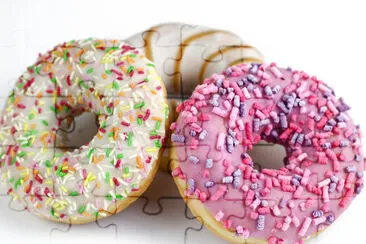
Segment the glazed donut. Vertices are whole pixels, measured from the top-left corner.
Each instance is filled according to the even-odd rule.
[[[126,42],[141,49],[147,57],[149,59],[155,62],[159,74],[162,78],[167,88],[169,108],[170,109],[169,124],[177,119],[176,106],[189,97],[196,85],[202,82],[204,78],[228,67],[240,63],[253,62],[262,63],[263,58],[260,52],[255,48],[249,45],[234,33],[224,30],[219,30],[201,26],[178,23],[165,23],[151,28],[126,39]],[[160,170],[168,171],[169,167],[169,158],[165,154],[160,166]],[[166,141],[165,148],[170,148],[170,135]]]
[[[89,39],[62,43],[38,58],[17,81],[14,89],[10,95],[0,121],[0,177],[8,185],[8,193],[13,200],[23,203],[26,209],[44,218],[60,222],[76,224],[84,223],[108,216],[122,210],[135,200],[145,190],[152,180],[158,167],[158,159],[165,132],[165,124],[167,117],[167,109],[165,88],[152,63],[148,60],[135,48],[116,40],[101,40],[89,38]],[[66,120],[88,111],[97,115],[99,130],[92,140],[79,148],[72,150],[63,147],[65,133],[60,132],[61,126]]]
[[[171,137],[174,145],[172,158],[176,159],[172,164],[172,173],[180,191],[192,212],[212,231],[230,242],[243,243],[243,238],[249,243],[299,243],[323,230],[337,219],[363,187],[364,160],[362,151],[359,126],[355,125],[347,112],[351,108],[341,99],[337,99],[332,89],[321,80],[304,72],[278,68],[274,63],[270,65],[242,64],[228,68],[221,74],[216,74],[205,80],[204,84],[197,86],[190,99],[178,106],[179,118],[171,127],[174,131]],[[250,154],[251,149],[261,140],[281,145],[286,149],[287,156],[281,169],[269,168],[255,169]]]

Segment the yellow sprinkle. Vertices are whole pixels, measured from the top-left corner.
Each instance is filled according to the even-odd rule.
[[[156,121],[160,121],[161,123],[162,119],[160,117],[152,116],[152,118],[151,116],[152,120]]]
[[[148,152],[157,152],[158,149],[156,148],[145,148],[145,151]]]
[[[130,109],[130,106],[128,105],[124,106],[121,106],[120,109],[122,111]]]
[[[68,189],[62,185],[61,188],[62,191],[66,193],[68,192]]]
[[[49,205],[53,199],[52,198],[48,198],[45,203],[45,205]]]
[[[49,179],[50,180],[46,180],[45,183],[48,185],[53,185],[53,180]]]
[[[158,93],[154,90],[152,89],[151,89],[151,93],[155,95]]]

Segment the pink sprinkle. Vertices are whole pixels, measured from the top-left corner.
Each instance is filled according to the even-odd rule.
[[[329,189],[329,186],[324,186],[323,189],[323,195],[322,193],[323,202],[327,203],[328,201],[329,203],[329,191],[328,193]]]
[[[244,124],[242,119],[240,119],[236,121],[236,123],[240,131],[243,131],[244,129]]]
[[[290,224],[292,220],[290,216],[286,216],[283,223],[282,227],[282,231],[287,231],[290,226]]]
[[[215,218],[217,221],[221,221],[224,216],[224,214],[221,210],[218,212],[217,213],[215,216]]]
[[[268,244],[277,244],[277,238],[274,236],[270,236],[272,237],[269,237],[267,241],[268,241]]]
[[[243,94],[246,99],[250,99],[251,97],[250,93],[249,92],[245,86],[242,90]]]
[[[338,115],[339,113],[338,109],[336,108],[333,102],[329,100],[327,103],[327,106],[331,112],[335,115]]]
[[[275,216],[279,216],[281,213],[279,209],[278,205],[274,205],[272,208],[273,215]]]
[[[301,195],[303,191],[303,187],[302,186],[298,186],[298,187],[294,193],[293,195],[294,199],[298,199]]]
[[[224,146],[225,134],[221,132],[220,132],[218,136],[216,147],[217,150],[220,151],[224,148]]]
[[[317,184],[317,187],[321,188],[322,187],[329,185],[331,181],[328,177],[327,179],[326,179],[322,181]]]
[[[276,66],[272,66],[271,65],[270,70],[275,77],[278,78],[283,78],[283,75],[280,71]]]
[[[294,227],[299,227],[300,225],[300,221],[299,220],[296,216],[292,216],[292,223],[296,226]]]
[[[251,203],[250,207],[254,210],[260,205],[261,201],[259,198],[257,198]]]
[[[347,177],[345,182],[345,186],[343,186],[347,189],[350,189],[352,185],[352,183],[355,177],[355,173],[354,172],[350,172],[352,173],[349,173]]]
[[[238,107],[233,107],[231,111],[229,123],[229,126],[232,127],[230,128],[235,127],[235,121],[238,115],[239,111]]]
[[[313,219],[313,225],[317,225],[316,226],[320,224],[325,222],[326,221],[326,217],[324,216],[321,217]]]
[[[248,206],[252,203],[253,199],[255,194],[253,190],[249,190],[246,196],[245,201],[245,205]]]
[[[227,190],[227,186],[223,185],[220,185],[218,190],[211,196],[210,200],[216,201],[217,200],[223,197],[225,193]]]
[[[253,220],[256,220],[257,219],[259,214],[256,212],[252,211],[250,214],[250,218]]]
[[[231,101],[226,100],[223,102],[223,106],[224,104],[225,109],[230,111],[232,106],[230,102]]]
[[[313,220],[309,217],[306,217],[301,228],[298,233],[298,235],[304,237],[302,236],[306,236],[305,235],[308,230],[308,228],[309,228],[312,221]]]
[[[214,107],[212,111],[212,113],[213,113],[221,117],[225,118],[228,114],[228,112],[224,110],[219,108],[220,107]]]
[[[253,92],[256,98],[262,98],[262,94],[259,88],[255,88],[254,90],[253,88]]]

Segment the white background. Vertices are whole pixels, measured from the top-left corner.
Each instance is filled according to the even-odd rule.
[[[198,1],[160,1],[156,0],[116,1],[77,1],[63,0],[33,1],[0,0],[0,102],[2,103],[14,81],[35,59],[37,54],[46,50],[63,41],[89,37],[124,38],[162,22],[183,22],[230,30],[238,34],[261,51],[268,62],[274,61],[281,65],[304,70],[321,78],[334,88],[337,94],[342,96],[353,107],[351,114],[357,123],[361,124],[361,128],[366,128],[365,102],[366,96],[365,74],[366,40],[365,30],[366,20],[364,1],[272,1]],[[166,203],[165,209],[173,208],[151,218],[141,213],[142,201],[138,202],[124,213],[103,222],[118,222],[118,243],[184,243],[184,229],[189,226],[200,226],[195,220],[187,221],[183,215],[183,206],[179,200],[169,200],[175,204]],[[111,228],[99,229],[95,224],[74,228],[68,233],[49,235],[50,230],[56,225],[43,221],[24,212],[16,213],[8,208],[8,198],[0,197],[0,243],[17,243],[24,239],[30,242],[65,241],[72,242],[80,238],[115,241],[115,234],[111,233]],[[366,192],[363,192],[352,204],[348,210],[327,231],[308,243],[363,243],[366,215]],[[187,237],[187,244],[201,241],[224,243],[206,230]],[[170,191],[163,194],[176,194],[173,185]],[[57,225],[60,229],[66,229],[65,225]],[[165,181],[170,182],[168,177]]]

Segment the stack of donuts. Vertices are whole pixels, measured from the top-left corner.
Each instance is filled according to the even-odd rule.
[[[28,67],[15,84],[0,118],[0,179],[7,187],[7,193],[15,201],[23,203],[30,212],[52,221],[73,224],[86,223],[115,214],[123,210],[143,193],[151,183],[158,169],[171,172],[183,199],[194,215],[212,232],[232,243],[302,243],[333,223],[363,189],[363,172],[365,161],[363,157],[360,128],[353,121],[349,113],[350,108],[342,98],[336,97],[334,90],[322,80],[301,70],[277,67],[276,63],[265,64],[259,51],[231,32],[186,24],[169,23],[153,27],[123,41],[92,38],[61,43],[38,57],[35,63]],[[67,147],[70,136],[65,130],[75,118],[85,113],[92,113],[96,116],[97,131],[90,141],[74,148]],[[287,152],[281,168],[256,168],[250,152],[261,141],[281,145]]]

